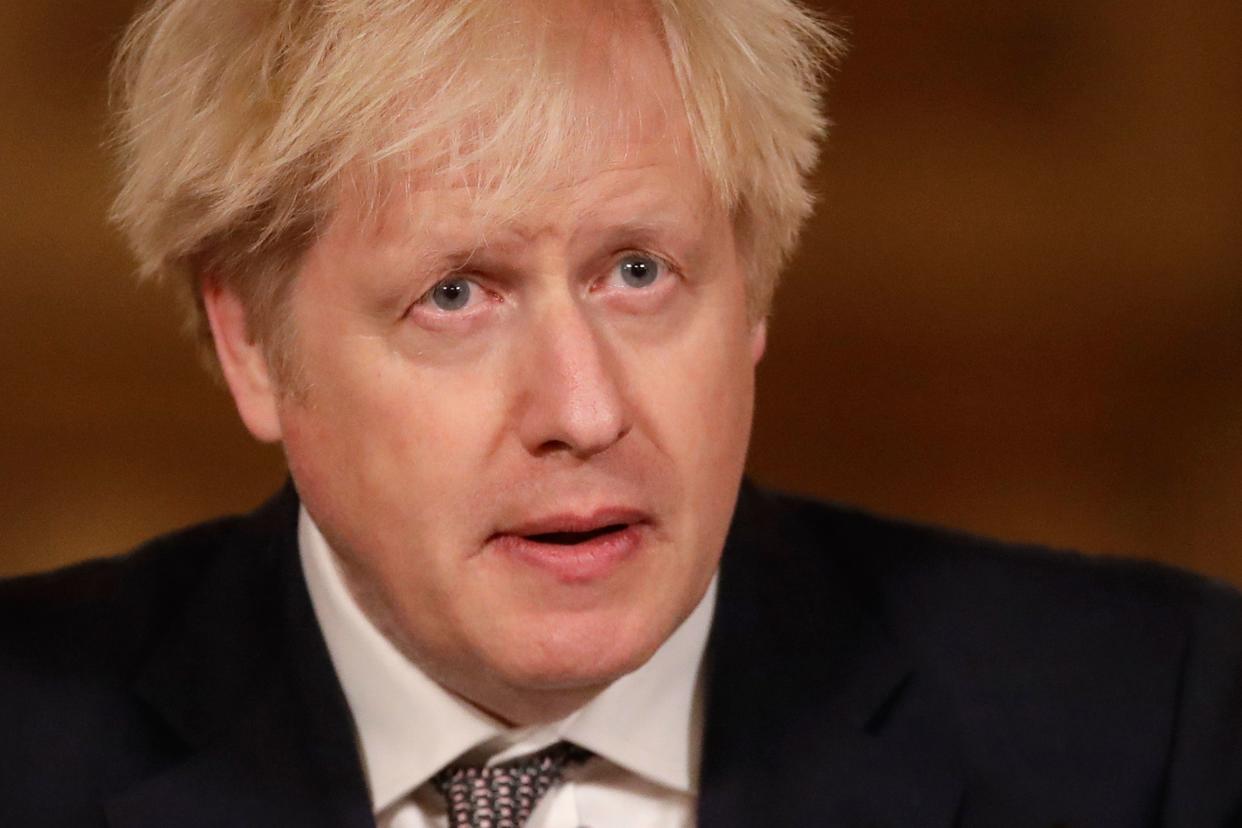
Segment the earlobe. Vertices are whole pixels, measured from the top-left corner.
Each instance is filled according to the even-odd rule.
[[[253,436],[262,442],[278,442],[282,436],[278,406],[278,392],[262,347],[250,336],[244,308],[237,294],[211,279],[204,279],[202,283],[203,301],[210,325],[216,353],[225,379],[242,420]]]
[[[755,324],[751,334],[752,338],[751,344],[752,360],[752,365],[757,366],[764,354],[766,349],[766,334],[767,326],[766,319],[762,319]]]

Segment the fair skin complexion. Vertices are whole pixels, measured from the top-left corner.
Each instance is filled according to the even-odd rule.
[[[627,90],[633,109],[649,114],[640,133],[618,136],[590,167],[531,196],[531,209],[498,222],[484,217],[470,188],[435,174],[413,177],[370,222],[346,198],[301,265],[288,300],[302,382],[296,394],[280,389],[233,293],[206,279],[203,293],[221,364],[243,420],[258,439],[282,442],[303,503],[334,549],[363,608],[399,649],[447,689],[511,724],[550,721],[576,709],[617,678],[641,666],[699,602],[716,569],[740,481],[751,422],[754,368],[764,348],[764,326],[748,313],[742,264],[730,220],[712,199],[679,114],[675,84],[657,43],[628,44],[625,58],[651,68],[640,89]]]

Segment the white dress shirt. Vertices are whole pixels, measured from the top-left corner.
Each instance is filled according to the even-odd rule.
[[[443,799],[427,781],[443,767],[466,754],[494,765],[566,739],[596,754],[583,765],[567,770],[564,781],[542,798],[527,824],[528,828],[613,828],[693,826],[702,725],[701,665],[715,599],[715,580],[690,616],[640,669],[620,678],[586,705],[560,722],[532,727],[512,729],[442,688],[399,652],[367,618],[346,586],[334,554],[304,508],[299,516],[299,550],[312,604],[356,724],[358,743],[379,828],[440,828],[448,824]]]

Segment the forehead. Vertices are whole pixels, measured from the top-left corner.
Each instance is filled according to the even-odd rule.
[[[360,252],[372,261],[389,260],[403,272],[401,261],[441,266],[463,265],[483,253],[525,258],[534,242],[592,247],[599,244],[625,243],[686,250],[700,246],[702,235],[721,218],[699,166],[672,139],[619,143],[617,155],[577,175],[502,194],[432,176],[406,179],[402,188],[391,191],[382,204],[367,213],[347,209],[326,234],[330,248]]]
[[[408,249],[417,255],[419,245],[434,245],[433,254],[447,247],[462,253],[485,248],[496,250],[550,237],[570,241],[624,230],[631,237],[694,236],[715,212],[699,170],[676,155],[642,164],[641,153],[629,163],[602,168],[572,183],[512,194],[500,201],[470,187],[414,187],[388,197],[382,207],[359,221],[337,223],[333,229],[380,249]]]
[[[416,146],[379,168],[373,182],[346,175],[338,194],[336,222],[381,235],[409,232],[411,220],[429,229],[484,234],[499,227],[528,232],[572,214],[581,222],[609,219],[608,214],[705,210],[712,194],[701,167],[680,92],[657,22],[648,14],[624,16],[606,4],[567,3],[568,14],[549,23],[545,34],[563,45],[559,71],[542,70],[558,83],[538,102],[516,90],[511,112],[473,112],[438,137],[449,147]],[[412,118],[434,117],[426,102],[412,106]]]

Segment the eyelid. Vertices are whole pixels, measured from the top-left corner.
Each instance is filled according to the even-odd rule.
[[[625,248],[618,251],[613,257],[615,262],[621,261],[629,257],[634,257],[649,258],[657,261],[672,269],[672,264],[669,258],[653,251],[641,248]]]

